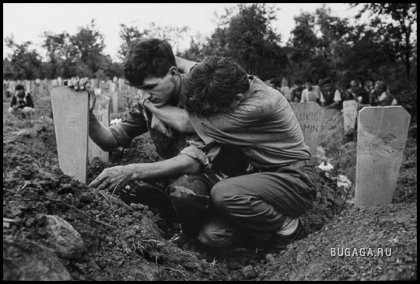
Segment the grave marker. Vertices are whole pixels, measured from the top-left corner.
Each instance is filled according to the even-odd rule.
[[[344,129],[344,133],[345,135],[349,135],[353,133],[355,129],[357,116],[358,112],[358,103],[354,100],[347,100],[343,102],[343,113]]]
[[[112,113],[118,113],[118,92],[108,92],[104,94],[110,99],[111,110],[110,108],[110,111]]]
[[[306,103],[290,103],[293,110],[301,127],[304,137],[305,144],[308,145],[312,154],[316,154],[316,149],[318,145],[318,136],[321,130],[321,126],[324,114],[324,109],[316,103],[312,102]]]
[[[86,92],[76,92],[66,86],[51,88],[51,101],[53,112],[55,134],[56,136],[59,165],[64,174],[71,176],[86,184],[87,172],[87,158],[88,136],[88,96]]]
[[[94,107],[93,113],[100,123],[101,122],[105,127],[109,127],[109,122],[110,116],[109,105],[110,99],[103,95],[97,95],[96,98],[95,109]],[[88,161],[90,165],[96,157],[103,162],[109,162],[109,153],[102,150],[98,145],[93,142],[91,138],[88,138]]]
[[[116,92],[116,83],[110,83],[109,91],[112,92]]]
[[[401,165],[411,117],[407,111],[401,106],[389,106],[385,107],[365,107],[359,112],[358,123],[357,155],[356,172],[355,205],[357,207],[385,205],[391,203]]]
[[[31,92],[31,85],[29,80],[26,80],[22,83],[24,84],[25,92]]]

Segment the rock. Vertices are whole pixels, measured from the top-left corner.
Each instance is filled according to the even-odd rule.
[[[58,256],[68,259],[76,259],[81,257],[85,249],[84,243],[79,232],[78,232],[66,221],[59,216],[51,215],[45,215],[47,227],[46,225],[48,236],[47,240],[50,246],[54,249]]]
[[[275,261],[274,260],[274,256],[271,254],[267,254],[265,258],[266,258],[267,262]]]
[[[94,197],[91,193],[87,192],[85,192],[80,195],[80,201],[85,203],[89,203],[93,202],[94,198]]]
[[[252,279],[256,277],[257,277],[258,274],[257,273],[251,265],[248,266],[244,267],[243,266],[242,272],[245,278],[248,279]]]
[[[3,243],[3,280],[34,281],[67,281],[72,280],[70,274],[53,251],[37,243],[30,241],[13,239]]]

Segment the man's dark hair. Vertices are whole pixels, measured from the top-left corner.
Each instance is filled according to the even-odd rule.
[[[250,87],[247,74],[245,70],[231,59],[226,57],[212,56],[206,58],[192,69],[188,82],[186,98],[186,108],[188,112],[195,113],[199,115],[206,115],[217,112],[230,106],[235,96],[239,94],[247,91]]]
[[[145,78],[149,76],[163,78],[168,72],[170,67],[176,66],[175,56],[170,45],[167,41],[153,38],[151,39],[141,39],[133,41],[129,46],[123,65],[125,79],[128,80],[129,84],[136,87],[142,85]]]
[[[15,90],[18,91],[19,90],[23,90],[24,92],[25,89],[23,85],[22,84],[18,84],[17,86],[16,84]]]

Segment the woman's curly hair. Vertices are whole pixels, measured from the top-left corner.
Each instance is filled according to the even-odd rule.
[[[246,92],[249,88],[248,76],[245,70],[230,58],[216,56],[212,56],[206,58],[192,69],[187,85],[186,102],[186,111],[200,115],[206,115],[217,112],[230,106],[235,96],[238,94]]]

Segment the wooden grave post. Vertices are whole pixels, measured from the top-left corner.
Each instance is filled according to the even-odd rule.
[[[116,91],[113,92],[111,91],[108,92],[104,94],[110,99],[110,106],[111,104],[110,111],[112,113],[118,113],[118,92]]]
[[[102,123],[105,127],[109,127],[110,111],[109,106],[110,98],[100,94],[96,96],[96,101],[93,113],[100,123]],[[88,138],[88,161],[90,165],[96,157],[101,161],[105,163],[109,161],[109,153],[103,150],[96,144],[95,144],[91,138]]]
[[[388,106],[386,107],[365,107],[359,112],[358,123],[358,128],[356,174],[355,203],[355,207],[376,206],[385,205],[391,203],[401,165],[411,117],[409,113],[401,106]]]
[[[73,177],[81,182],[86,183],[87,179],[87,165],[88,133],[88,97],[87,92],[77,92],[65,86],[60,87],[51,88],[51,101],[53,112],[55,134],[56,136],[59,165],[64,174],[68,175]]]
[[[116,86],[117,88],[116,83],[111,82],[110,84],[109,91],[112,92],[116,92],[117,91]]]
[[[307,103],[290,103],[299,123],[304,136],[304,140],[305,144],[309,146],[311,154],[315,155],[318,144],[318,136],[321,130],[321,127],[324,114],[324,109],[314,102],[309,102]]]
[[[24,80],[23,85],[24,83],[25,92],[31,92],[31,85],[29,80]]]
[[[358,103],[354,100],[345,100],[347,101],[343,101],[343,115],[344,129],[344,133],[345,135],[349,135],[353,133],[355,129],[357,119],[358,109]]]

